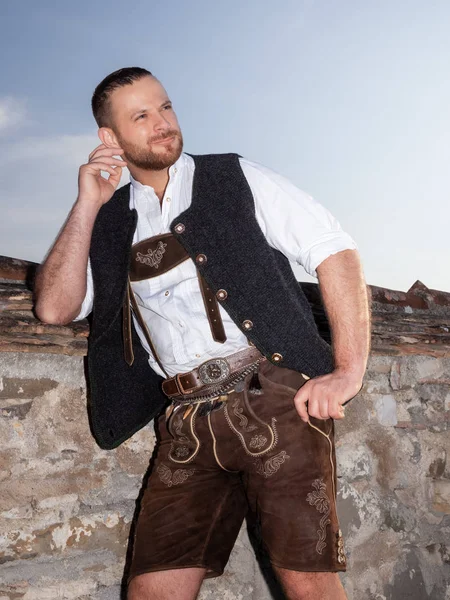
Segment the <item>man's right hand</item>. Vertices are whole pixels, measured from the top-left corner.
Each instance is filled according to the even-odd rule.
[[[123,167],[128,164],[120,158],[113,157],[123,155],[123,150],[117,147],[109,148],[102,144],[89,155],[88,163],[81,166],[79,172],[79,195],[62,230],[37,274],[35,281],[36,315],[44,322],[58,324],[68,323],[79,314],[86,291],[88,255],[93,227],[101,206],[110,200],[119,184]],[[109,174],[108,180],[101,175],[101,170]]]
[[[86,200],[93,203],[97,203],[99,207],[109,201],[117,188],[121,178],[122,172],[122,168],[127,165],[126,161],[121,158],[114,158],[115,154],[121,156],[124,151],[118,147],[109,148],[102,143],[90,153],[88,162],[80,167],[78,181],[79,191],[78,200]],[[101,175],[101,171],[108,172],[110,175],[108,179]]]

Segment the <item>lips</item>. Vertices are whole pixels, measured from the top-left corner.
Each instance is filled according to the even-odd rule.
[[[161,144],[173,141],[175,138],[175,136],[172,136],[172,137],[161,139],[163,140],[160,140],[152,142],[152,144]]]

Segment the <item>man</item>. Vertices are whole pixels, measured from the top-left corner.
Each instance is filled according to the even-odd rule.
[[[65,323],[93,312],[88,356],[91,393],[91,417],[94,434],[101,447],[114,448],[155,416],[160,437],[156,460],[142,503],[135,536],[128,599],[195,600],[204,578],[221,574],[248,509],[256,516],[274,569],[289,599],[345,599],[337,572],[345,570],[345,556],[336,513],[333,419],[344,418],[344,404],[360,391],[369,349],[369,317],[366,287],[355,244],[326,209],[278,174],[236,155],[191,156],[183,153],[182,134],[170,100],[160,82],[147,70],[135,67],[113,72],[98,85],[91,101],[101,143],[79,170],[79,194],[66,223],[39,272],[36,282],[36,313],[44,322]],[[308,304],[287,260],[296,260],[318,279],[332,334],[332,350],[319,336]],[[124,165],[129,168],[132,183],[117,190]]]

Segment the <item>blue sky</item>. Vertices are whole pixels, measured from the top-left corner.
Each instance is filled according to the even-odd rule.
[[[97,144],[96,127],[90,112],[90,99],[97,82],[119,67],[137,65],[150,69],[163,82],[173,100],[183,130],[186,150],[195,153],[234,151],[279,171],[328,207],[358,244],[368,283],[406,291],[418,278],[431,288],[450,290],[450,233],[450,35],[450,5],[449,1],[369,0],[256,0],[144,2],[57,2],[44,0],[0,3],[0,48],[3,59],[0,93],[0,254],[41,261],[76,197],[78,168]],[[300,279],[312,280],[299,268],[295,269]]]

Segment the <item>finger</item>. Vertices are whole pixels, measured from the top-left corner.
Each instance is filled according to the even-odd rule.
[[[88,163],[91,164],[95,164],[98,162],[102,162],[100,163],[105,164],[116,165],[122,167],[127,165],[127,163],[125,160],[104,156],[100,157],[97,157],[93,159]]]
[[[345,418],[345,409],[341,404],[339,407],[339,415],[333,418],[337,419],[341,419]]]
[[[93,161],[85,165],[83,165],[83,167],[88,169],[89,170],[108,170],[103,168],[106,167],[109,169],[112,168],[120,168],[125,165],[121,164],[117,165],[109,164],[107,162],[98,160],[99,161]]]
[[[306,383],[297,393],[294,398],[294,403],[297,411],[299,415],[304,422],[308,422],[309,418],[307,409],[306,404],[308,401],[308,391],[305,387]]]
[[[89,163],[88,165],[84,165],[84,167],[87,167],[90,171],[96,173],[94,174],[98,174],[100,171],[104,171],[109,173],[113,176],[115,172],[114,167],[113,167],[107,164],[98,162],[94,162],[96,163]],[[117,167],[115,168],[119,168],[121,167]]]
[[[312,397],[310,397],[308,404],[308,412],[309,416],[319,419],[322,419],[321,412],[320,402],[319,402],[318,398]]]
[[[322,419],[326,419],[330,418],[330,404],[328,398],[322,396],[322,397],[319,402],[319,409],[320,415]]]
[[[89,155],[88,160],[93,156],[95,152],[102,148],[106,148],[107,147],[103,144],[101,144],[95,148]]]
[[[91,160],[95,157],[100,156],[107,156],[120,155],[124,153],[124,150],[118,147],[111,147],[109,148],[105,146],[100,146],[92,152],[89,156],[89,160]]]
[[[120,167],[116,167],[113,174],[111,174],[108,180],[115,185],[119,183],[121,178],[122,172],[122,168]]]
[[[329,414],[330,417],[336,419],[342,419],[344,415],[345,411],[344,407],[339,403],[337,399],[333,399],[329,404],[328,410]]]

